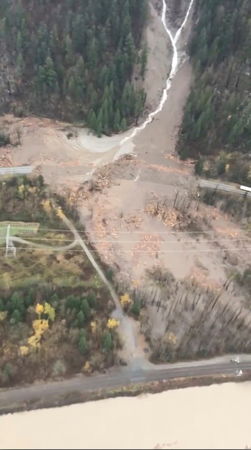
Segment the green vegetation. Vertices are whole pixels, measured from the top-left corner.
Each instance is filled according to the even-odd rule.
[[[9,135],[8,136],[5,132],[1,131],[0,132],[0,147],[5,146],[9,144],[10,144],[10,140]]]
[[[77,247],[64,253],[30,248],[15,242],[18,256],[5,258],[4,253],[5,249],[0,250],[2,254],[0,261],[0,387],[25,382],[31,382],[37,379],[53,378],[81,371],[102,370],[114,363],[119,342],[115,327],[110,328],[108,322],[113,305],[108,292],[101,282],[81,249]],[[47,245],[62,245],[62,241],[68,244],[72,241],[72,234],[67,232],[60,219],[53,210],[49,192],[41,177],[30,179],[23,177],[4,180],[1,184],[0,195],[0,218],[7,220],[8,217],[37,222],[41,224],[35,238]],[[26,239],[35,241],[31,234],[26,234]],[[61,199],[54,196],[53,201],[59,203]],[[17,226],[14,233],[18,234]]]
[[[39,226],[39,224],[26,222],[14,222],[10,221],[8,222],[0,222],[0,244],[5,242],[8,228],[9,226],[9,232],[11,236],[21,236],[24,238],[26,235],[30,236],[37,233]]]
[[[179,146],[181,157],[200,157],[201,161],[197,166],[198,175],[221,176],[234,181],[245,183],[251,183],[251,165],[247,155],[250,151],[251,139],[251,120],[250,78],[251,4],[249,0],[198,0],[197,5],[197,12],[198,22],[191,45],[191,52],[195,73],[194,84],[186,106]]]
[[[7,74],[11,73],[11,80],[7,82],[3,93],[6,97],[2,104],[4,110],[8,109],[19,115],[34,113],[60,118],[65,120],[84,121],[99,135],[125,129],[139,117],[143,110],[145,99],[145,91],[134,87],[133,76],[143,79],[146,67],[147,53],[142,42],[142,34],[147,16],[147,0],[61,0],[25,0],[27,1],[3,0],[0,6],[0,47],[8,62],[6,66]]]

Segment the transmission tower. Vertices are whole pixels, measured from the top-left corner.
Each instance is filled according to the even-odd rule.
[[[15,247],[11,238],[10,229],[11,231],[11,227],[10,223],[7,227],[6,236],[6,250],[5,255],[6,257],[11,256],[16,256],[16,247]]]

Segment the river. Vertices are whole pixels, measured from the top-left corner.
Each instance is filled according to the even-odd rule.
[[[14,414],[0,417],[0,449],[16,448],[20,449],[41,448],[91,448],[130,448],[166,448],[251,448],[251,425],[250,412],[251,382],[244,383],[230,383],[205,387],[197,387],[171,391],[153,395],[145,395],[135,398],[120,398],[105,400],[53,409]]]

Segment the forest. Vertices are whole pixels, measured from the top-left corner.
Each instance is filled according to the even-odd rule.
[[[11,253],[5,258],[6,224],[15,221],[11,226],[12,236],[20,234],[22,222],[37,223],[38,229],[35,235],[27,229],[26,238],[30,242],[51,246],[69,245],[73,238],[52,206],[52,201],[57,203],[77,223],[76,215],[60,196],[52,195],[40,176],[32,178],[20,177],[3,179],[0,184],[0,241],[1,245],[0,272],[0,387],[32,382],[36,380],[54,379],[83,371],[88,374],[94,371],[101,371],[119,361],[117,351],[121,344],[117,332],[118,322],[110,317],[114,307],[109,294],[81,249],[77,247],[69,250],[57,252],[50,249],[33,248],[23,244],[15,243],[16,250],[14,258]]]
[[[251,2],[247,0],[198,0],[196,4],[196,19],[197,23],[192,40],[190,50],[195,76],[193,87],[186,106],[183,123],[180,135],[179,150],[183,158],[191,157],[199,159],[195,170],[199,175],[203,174],[212,177],[222,176],[229,180],[241,183],[251,183],[251,175],[250,148],[251,144],[251,100],[250,96],[251,56]]]
[[[2,55],[0,89],[1,96],[0,105],[1,112],[11,111],[20,116],[33,113],[39,115],[87,124],[99,136],[103,133],[107,134],[124,130],[138,120],[143,110],[146,95],[141,86],[145,74],[147,58],[147,50],[143,41],[143,32],[147,17],[148,0],[52,0],[0,0],[0,47]]]

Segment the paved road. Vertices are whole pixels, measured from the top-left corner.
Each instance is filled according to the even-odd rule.
[[[33,167],[31,166],[21,166],[19,167],[1,167],[0,170],[0,175],[24,175],[31,174],[33,170]]]
[[[248,195],[246,196],[251,197],[251,192],[248,192],[248,193],[242,190],[236,186],[228,184],[220,183],[216,181],[215,181],[200,179],[199,184],[199,185],[201,188],[205,188],[213,190],[215,190],[232,193],[235,194],[242,196]]]
[[[232,375],[237,377],[237,372],[241,369],[244,376],[248,371],[251,375],[251,356],[245,356],[240,358],[240,363],[238,364],[230,361],[230,356],[209,360],[186,363],[170,364],[159,366],[149,365],[148,369],[138,369],[137,365],[129,367],[113,369],[102,375],[96,375],[88,377],[83,375],[79,375],[67,380],[55,382],[51,382],[31,385],[26,387],[15,388],[6,390],[0,390],[0,412],[5,409],[17,407],[26,403],[32,404],[42,399],[44,402],[53,403],[71,394],[83,394],[101,389],[114,389],[132,384],[138,384],[146,382],[166,380],[183,377],[222,375]]]

